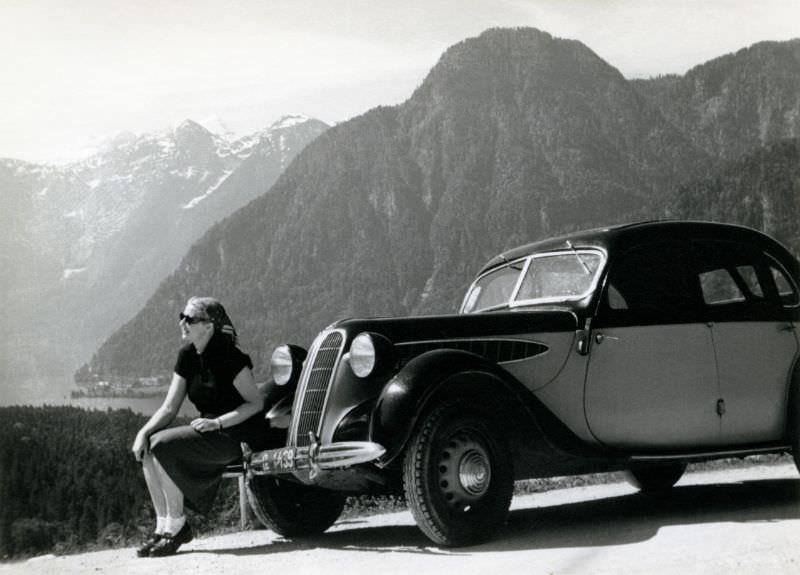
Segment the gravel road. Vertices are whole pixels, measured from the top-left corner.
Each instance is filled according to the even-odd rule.
[[[157,559],[138,559],[130,548],[59,557],[48,555],[21,562],[0,564],[0,574],[54,575],[87,574],[191,575],[208,573],[217,575],[278,574],[300,575],[337,574],[487,575],[497,573],[535,575],[714,574],[800,574],[800,477],[792,464],[686,474],[668,499],[656,500],[639,495],[625,483],[566,489],[515,498],[507,525],[491,543],[459,549],[436,549],[416,528],[408,512],[341,521],[321,537],[299,542],[285,540],[264,529],[198,539],[181,548],[179,555]]]

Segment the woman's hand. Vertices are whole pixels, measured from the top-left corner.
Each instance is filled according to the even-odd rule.
[[[132,447],[132,451],[137,461],[142,461],[142,460],[149,450],[149,437],[145,434],[140,431],[136,436]]]
[[[209,431],[213,431],[221,429],[221,425],[218,419],[198,418],[191,421],[190,426],[195,430],[201,433],[204,433]]]

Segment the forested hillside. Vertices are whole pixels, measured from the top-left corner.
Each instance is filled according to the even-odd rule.
[[[88,547],[132,545],[153,527],[152,508],[140,468],[130,452],[131,440],[146,419],[128,410],[90,411],[69,407],[0,407],[0,559],[46,551],[69,552]],[[193,522],[200,530],[235,523],[238,519],[236,481],[226,482],[211,515],[207,518],[193,517]]]
[[[740,160],[729,163],[713,176],[682,187],[678,191],[674,205],[674,215],[679,217],[741,223],[766,232],[786,244],[796,255],[800,255],[800,139],[792,139],[774,143]]]
[[[670,76],[647,80],[634,80],[633,85],[653,103],[666,118],[691,140],[694,145],[713,156],[730,160],[750,153],[755,149],[783,139],[800,137],[800,39],[784,42],[763,42],[694,67],[683,76]]]

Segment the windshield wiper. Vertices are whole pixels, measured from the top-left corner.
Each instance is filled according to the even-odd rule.
[[[506,264],[512,269],[516,271],[521,271],[523,270],[523,266],[519,264],[512,264],[507,260],[503,254],[499,254],[499,256],[505,264]]]
[[[566,243],[567,246],[572,252],[586,271],[587,275],[591,275],[592,271],[577,251],[569,240],[567,240]]]

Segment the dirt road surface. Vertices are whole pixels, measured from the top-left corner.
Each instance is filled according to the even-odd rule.
[[[515,498],[507,525],[490,543],[472,547],[452,549],[435,548],[416,528],[409,512],[340,521],[324,535],[307,541],[288,541],[264,529],[196,539],[171,558],[137,559],[132,547],[70,556],[42,556],[22,562],[0,564],[0,574],[52,575],[89,574],[193,575],[197,574],[234,575],[263,574],[311,575],[328,574],[492,575],[497,573],[534,575],[717,574],[800,575],[800,477],[792,464],[687,474],[667,499],[656,500],[640,495],[624,483],[559,490]]]

